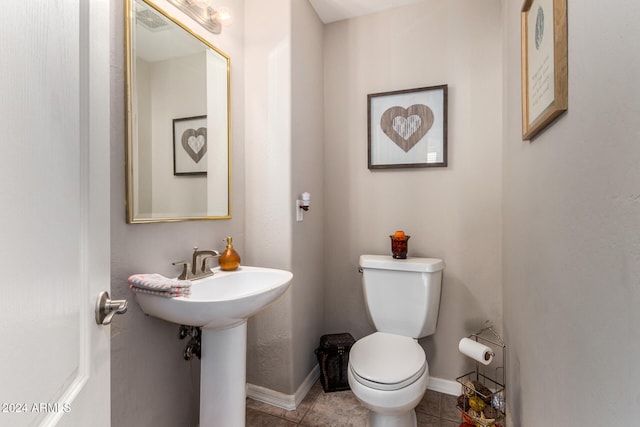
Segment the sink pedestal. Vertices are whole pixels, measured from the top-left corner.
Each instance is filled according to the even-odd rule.
[[[200,427],[224,426],[229,427],[245,427],[246,387],[246,361],[247,323],[245,321],[239,325],[225,329],[202,329],[201,356],[200,416]]]

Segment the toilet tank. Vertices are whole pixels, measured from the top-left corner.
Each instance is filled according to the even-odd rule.
[[[368,313],[377,331],[402,335],[417,338],[429,336],[435,332],[438,316],[444,263],[441,259],[408,257],[407,259],[395,259],[390,256],[374,255],[361,255],[359,263],[363,274],[363,289]]]

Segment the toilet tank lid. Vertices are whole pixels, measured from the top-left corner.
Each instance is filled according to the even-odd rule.
[[[361,268],[365,268],[391,270],[422,272],[435,272],[443,270],[445,265],[443,260],[435,258],[406,257],[408,259],[394,259],[393,257],[386,255],[361,255],[360,258],[359,264]]]

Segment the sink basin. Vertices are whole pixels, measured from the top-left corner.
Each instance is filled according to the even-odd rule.
[[[193,281],[191,296],[168,298],[158,296],[138,293],[136,297],[143,311],[147,314],[176,324],[196,326],[208,329],[224,329],[239,325],[274,301],[286,291],[292,278],[292,273],[284,270],[257,267],[243,266],[233,271],[223,271],[218,268],[213,269],[215,275]]]

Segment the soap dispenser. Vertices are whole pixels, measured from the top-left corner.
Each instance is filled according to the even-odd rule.
[[[227,242],[226,250],[219,256],[219,263],[221,270],[227,271],[234,270],[238,268],[240,264],[240,257],[233,247],[232,242],[232,237],[228,237],[223,240]]]

